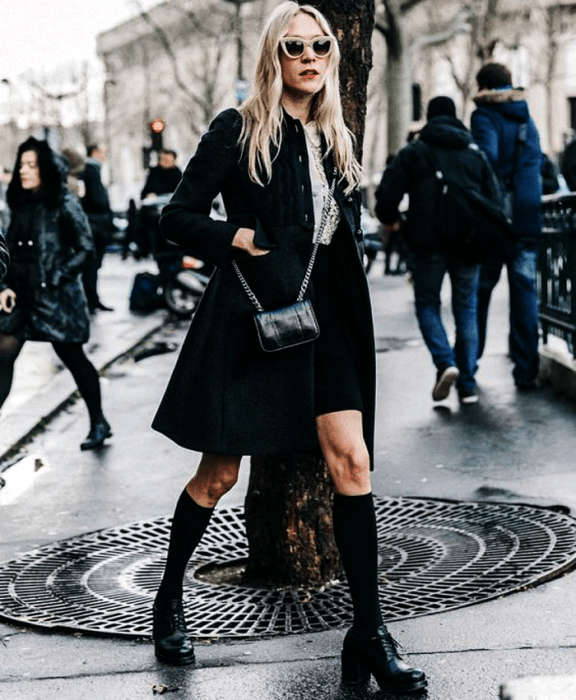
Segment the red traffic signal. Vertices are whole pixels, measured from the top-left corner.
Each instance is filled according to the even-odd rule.
[[[160,119],[155,119],[151,121],[150,120],[149,126],[152,133],[156,134],[160,134],[164,130],[165,126],[164,122]]]
[[[154,119],[149,122],[150,135],[151,139],[151,146],[152,150],[156,151],[160,151],[163,147],[163,143],[162,134],[165,127],[165,123],[160,119]]]

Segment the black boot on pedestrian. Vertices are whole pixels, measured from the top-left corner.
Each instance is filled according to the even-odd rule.
[[[188,637],[181,599],[171,599],[163,602],[161,608],[155,603],[153,607],[153,635],[156,657],[163,662],[176,665],[185,665],[194,663],[195,655],[192,643]]]
[[[386,692],[409,693],[424,690],[427,686],[427,680],[424,672],[418,669],[409,667],[399,654],[397,644],[384,625],[377,629],[375,637],[365,640],[359,640],[354,637],[350,629],[344,640],[342,655],[342,679],[344,683],[358,683],[367,682],[372,674],[381,689]]]
[[[111,437],[112,435],[111,427],[106,420],[103,418],[92,424],[90,431],[86,439],[80,446],[81,450],[93,450],[98,449],[103,446],[105,439]]]

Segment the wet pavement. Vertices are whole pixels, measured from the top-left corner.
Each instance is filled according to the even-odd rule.
[[[414,321],[411,286],[404,277],[382,277],[377,267],[371,275],[378,343],[378,419],[374,492],[382,495],[563,506],[576,511],[576,405],[547,388],[530,394],[516,393],[506,352],[506,287],[500,284],[491,313],[489,342],[479,375],[480,405],[460,407],[455,396],[436,406],[430,396],[435,373]],[[171,514],[176,497],[193,468],[197,456],[179,448],[148,427],[176,357],[173,352],[113,363],[102,378],[104,404],[115,434],[101,453],[80,452],[79,445],[88,427],[83,403],[68,404],[20,451],[28,457],[28,474],[20,477],[19,491],[0,507],[0,561],[5,561],[45,544],[96,530]],[[131,640],[49,631],[0,622],[0,697],[34,700],[71,699],[134,700],[164,695],[175,700],[253,700],[336,700],[402,698],[379,692],[375,684],[352,691],[339,686],[340,630],[263,640],[198,643],[196,667],[180,669],[163,666],[154,660],[150,640]],[[576,673],[576,574],[569,574],[527,591],[471,607],[390,624],[391,630],[409,653],[410,660],[427,671],[430,681],[430,700],[496,700],[501,685],[525,676],[561,677]],[[102,295],[117,311],[96,316],[90,352],[101,368],[164,322],[163,310],[142,318],[129,313],[126,299],[134,273],[145,265],[108,255],[102,277]],[[0,442],[7,447],[26,434],[26,426],[53,412],[71,391],[63,372],[46,371],[52,361],[41,346],[20,359],[22,387],[0,418]],[[248,477],[247,463],[238,486],[222,501],[222,506],[242,505]],[[187,325],[166,326],[157,340],[180,345]],[[510,683],[511,700],[528,700],[533,690]],[[35,383],[26,367],[43,367]],[[10,470],[4,460],[2,476],[11,484]],[[574,700],[575,694],[549,697]]]

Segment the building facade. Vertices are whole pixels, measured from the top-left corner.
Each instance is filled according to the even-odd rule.
[[[154,162],[149,125],[153,119],[164,121],[163,144],[178,151],[180,166],[184,166],[197,144],[199,137],[219,110],[237,104],[251,75],[255,48],[262,23],[278,0],[169,0],[99,36],[97,49],[105,68],[104,103],[106,116],[104,134],[109,154],[110,187],[116,202],[137,198],[149,164]],[[474,76],[481,63],[478,53],[490,45],[490,58],[510,65],[516,85],[525,86],[527,98],[541,134],[543,150],[556,157],[576,128],[576,4],[541,0],[498,0],[498,17],[471,18],[461,14],[463,4],[455,0],[417,4],[404,18],[413,102],[405,132],[418,127],[428,100],[439,93],[453,96],[465,123],[473,108]],[[364,164],[367,183],[377,179],[387,156],[386,44],[382,34],[375,31],[373,39],[374,63],[370,77]],[[484,28],[479,38],[479,24]]]

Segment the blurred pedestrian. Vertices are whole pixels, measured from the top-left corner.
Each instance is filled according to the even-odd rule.
[[[478,296],[479,359],[483,354],[487,332],[488,311],[492,291],[500,277],[502,266],[506,265],[508,275],[510,314],[509,346],[511,359],[514,364],[513,375],[516,386],[522,390],[535,388],[539,365],[539,346],[538,295],[536,278],[539,244],[542,225],[542,158],[538,130],[530,114],[523,89],[513,89],[511,72],[504,64],[488,63],[479,70],[476,77],[478,92],[474,99],[477,107],[471,116],[471,127],[475,141],[488,157],[500,181],[508,206],[508,214],[512,221],[514,239],[501,253],[482,265]]]
[[[392,230],[399,228],[398,206],[407,193],[409,204],[404,227],[411,256],[411,269],[415,298],[415,307],[419,328],[437,370],[432,395],[434,402],[448,398],[452,385],[456,383],[460,401],[466,405],[478,402],[475,377],[478,341],[477,328],[477,296],[479,265],[462,261],[438,239],[436,208],[438,204],[435,171],[438,163],[447,178],[484,195],[498,204],[499,194],[493,172],[484,155],[473,145],[471,133],[457,117],[454,101],[445,95],[430,99],[427,110],[427,122],[415,139],[402,148],[386,169],[376,193],[376,213],[386,227]],[[452,294],[451,302],[456,328],[455,343],[452,347],[441,318],[441,289],[446,273],[450,279]]]
[[[84,194],[81,201],[84,210],[87,215],[94,241],[95,255],[87,263],[83,275],[83,281],[90,313],[98,311],[113,311],[112,307],[106,305],[100,300],[98,292],[98,272],[102,264],[107,244],[113,229],[113,215],[110,205],[108,193],[102,181],[101,172],[102,165],[105,161],[107,156],[105,147],[96,144],[92,144],[87,147],[87,156],[84,170],[81,177],[84,183]]]
[[[103,415],[98,373],[84,352],[82,345],[88,340],[90,323],[86,300],[80,277],[85,262],[93,252],[93,242],[88,222],[76,197],[68,192],[64,184],[65,173],[59,168],[55,154],[46,142],[31,137],[19,146],[14,170],[7,195],[11,216],[7,239],[11,257],[11,263],[6,277],[0,285],[0,406],[5,402],[11,388],[14,364],[26,340],[50,342],[59,358],[71,373],[88,409],[90,420],[90,432],[80,447],[85,450],[99,448],[111,434],[110,426]]]
[[[84,192],[84,183],[82,179],[83,173],[85,169],[85,160],[80,153],[73,149],[65,147],[62,151],[62,156],[64,157],[67,171],[66,176],[66,185],[69,191],[80,199],[82,199]]]
[[[384,275],[400,275],[408,272],[408,251],[406,245],[405,234],[403,230],[405,223],[406,217],[405,213],[408,205],[408,199],[406,196],[399,205],[399,213],[398,224],[393,226],[387,226],[382,228],[382,235],[384,251]],[[386,160],[386,167],[389,166],[394,158],[394,154],[390,154]],[[392,267],[392,259],[395,254],[396,260],[394,270]]]
[[[180,254],[175,247],[166,240],[160,230],[159,224],[160,214],[167,195],[171,195],[176,189],[182,176],[180,168],[176,165],[177,153],[171,149],[162,149],[159,153],[158,165],[149,169],[145,184],[141,193],[142,206],[140,212],[141,241],[140,249],[143,254],[151,253],[158,266],[161,280],[165,280],[171,266]]]
[[[179,183],[182,176],[182,172],[176,164],[177,158],[177,152],[171,149],[162,149],[159,153],[157,166],[150,168],[141,195],[142,200],[154,198],[164,194],[172,194]]]
[[[560,163],[561,173],[570,192],[576,192],[576,138],[574,138],[566,144],[560,158]]]
[[[541,175],[542,173],[542,193],[545,195],[557,193],[560,188],[560,184],[555,165],[549,156],[543,153],[542,158]]]
[[[197,470],[180,496],[174,514],[165,572],[154,605],[154,639],[156,655],[164,661],[183,665],[194,661],[194,651],[186,630],[182,604],[184,572],[219,500],[236,483],[242,455],[312,452],[323,455],[334,485],[333,519],[335,536],[352,595],[354,621],[343,642],[343,680],[359,682],[373,674],[382,688],[400,693],[426,687],[425,674],[405,664],[382,620],[378,590],[377,531],[370,476],[373,454],[375,382],[375,351],[369,292],[360,249],[360,167],[354,157],[353,140],[343,121],[338,80],[339,46],[325,18],[314,7],[285,1],[276,7],[264,29],[256,62],[254,91],[239,110],[229,109],[217,116],[198,146],[171,201],[164,210],[161,225],[166,236],[217,267],[196,314],[152,426],[182,446],[203,453]],[[268,353],[259,344],[248,286],[265,309],[293,306],[311,263],[309,293],[321,329],[317,339]],[[228,219],[219,222],[209,217],[211,202],[221,192]]]

